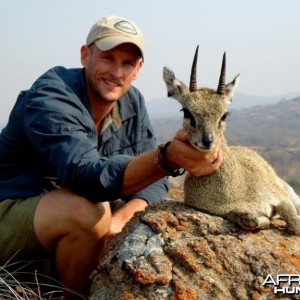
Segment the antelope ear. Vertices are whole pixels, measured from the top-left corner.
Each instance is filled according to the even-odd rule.
[[[231,102],[232,102],[232,99],[236,89],[240,81],[240,74],[238,74],[233,80],[232,82],[228,83],[225,87],[225,92],[228,98],[228,101]]]
[[[164,67],[163,72],[163,78],[165,82],[167,87],[168,97],[174,98],[175,99],[179,102],[181,103],[182,95],[189,93],[189,90],[186,85],[179,80],[175,78],[175,75],[173,71],[166,67]]]

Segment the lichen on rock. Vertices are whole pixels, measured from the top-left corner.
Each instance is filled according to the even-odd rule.
[[[299,299],[300,295],[279,296],[274,294],[272,287],[262,286],[268,274],[295,274],[300,273],[300,237],[290,235],[283,230],[283,224],[279,222],[272,224],[269,229],[253,232],[246,231],[234,224],[222,218],[203,213],[188,207],[183,202],[167,201],[137,214],[113,240],[106,255],[100,262],[92,283],[90,300],[127,299],[155,299],[189,300],[198,299],[234,299],[238,300],[245,299],[261,300],[270,299]]]

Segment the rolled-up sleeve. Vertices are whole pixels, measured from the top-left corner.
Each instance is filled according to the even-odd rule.
[[[136,198],[140,198],[146,200],[149,205],[154,205],[160,203],[165,200],[169,187],[169,184],[167,178],[162,178],[164,179],[159,180],[140,191],[131,196],[131,199]],[[146,122],[145,131],[144,129],[142,144],[141,142],[142,151],[140,152],[143,152],[157,148],[157,144],[154,132],[150,123],[151,122]]]
[[[160,203],[166,199],[166,194],[168,190],[169,185],[167,179],[162,179],[142,190],[134,195],[131,199],[135,198],[139,198],[143,199],[151,206]]]

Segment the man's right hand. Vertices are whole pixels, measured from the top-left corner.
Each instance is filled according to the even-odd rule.
[[[218,170],[223,160],[222,151],[218,148],[212,149],[211,151],[205,152],[200,151],[195,148],[189,143],[188,138],[187,132],[182,129],[178,131],[173,140],[169,146],[167,150],[167,159],[168,163],[171,167],[175,169],[180,167],[186,169],[190,173],[195,176],[202,176],[207,175],[213,173]]]

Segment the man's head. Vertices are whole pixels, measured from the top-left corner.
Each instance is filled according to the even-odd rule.
[[[115,16],[107,16],[97,21],[91,29],[87,37],[86,43],[87,47],[94,43],[95,43],[98,48],[103,51],[107,51],[112,49],[119,45],[126,43],[130,43],[135,45],[140,51],[142,57],[144,60],[144,39],[143,35],[141,31],[135,23],[131,21],[121,17]]]
[[[127,92],[131,85],[132,81],[136,79],[143,64],[144,52],[144,41],[142,33],[134,23],[123,18],[112,16],[108,16],[98,21],[91,29],[88,35],[86,43],[81,49],[81,62],[85,69],[88,93],[91,100],[100,101],[116,101]]]

